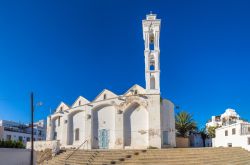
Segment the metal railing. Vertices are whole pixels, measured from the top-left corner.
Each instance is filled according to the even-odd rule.
[[[69,156],[68,155],[64,162],[64,165],[67,165],[67,160],[72,156],[73,156],[74,153],[80,149],[83,145],[87,143],[88,144],[88,140],[86,140],[74,150],[73,151]],[[87,146],[88,146],[89,145],[87,145]]]

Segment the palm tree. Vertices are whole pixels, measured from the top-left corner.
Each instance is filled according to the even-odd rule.
[[[187,112],[183,111],[179,112],[178,112],[175,117],[175,122],[177,133],[178,136],[183,137],[187,137],[190,131],[196,130],[197,129],[197,125],[193,118],[193,116]]]

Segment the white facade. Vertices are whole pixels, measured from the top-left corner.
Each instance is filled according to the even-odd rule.
[[[211,120],[209,120],[206,124],[206,126],[207,128],[211,126],[212,127],[220,127],[224,125],[228,125],[240,122],[242,122],[242,120],[241,120],[239,115],[238,115],[234,109],[229,108],[227,109],[226,109],[224,113],[218,116],[212,116]]]
[[[21,124],[17,122],[4,120],[0,120],[0,139],[6,140],[21,141],[25,144],[27,142],[31,140],[31,126],[30,128],[29,124]],[[46,128],[45,121],[43,120],[41,120],[35,123],[34,124],[34,140],[36,141],[40,140],[45,140],[46,138]]]
[[[174,107],[173,103],[168,100],[160,98],[160,64],[159,57],[160,51],[159,47],[160,25],[161,21],[157,19],[155,14],[150,14],[142,21],[143,29],[143,35],[145,46],[144,55],[145,53],[145,69],[146,89],[138,85],[134,85],[126,92],[122,95],[117,95],[110,91],[105,89],[91,102],[81,96],[74,102],[72,106],[69,106],[62,102],[51,116],[48,116],[47,125],[47,140],[59,140],[61,147],[76,147],[83,143],[87,139],[87,143],[82,148],[95,149],[135,149],[155,147],[159,148],[170,147],[175,147],[175,130]]]
[[[244,122],[239,122],[237,123],[220,127],[215,130],[215,137],[213,140],[213,147],[240,147],[244,148],[249,151],[250,151],[250,123]]]

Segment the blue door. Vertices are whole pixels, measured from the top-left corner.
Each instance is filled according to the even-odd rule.
[[[108,149],[109,137],[109,131],[106,129],[100,129],[98,135],[99,133],[98,137],[99,143],[99,148],[102,149]]]

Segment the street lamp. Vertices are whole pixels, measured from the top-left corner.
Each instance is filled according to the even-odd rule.
[[[34,95],[32,91],[30,97],[31,101],[30,99],[31,105],[31,156],[30,165],[33,165],[34,157],[34,152],[33,154],[34,150],[34,111],[35,107],[34,102]],[[42,102],[39,102],[35,105],[37,106],[41,106],[42,104]]]

